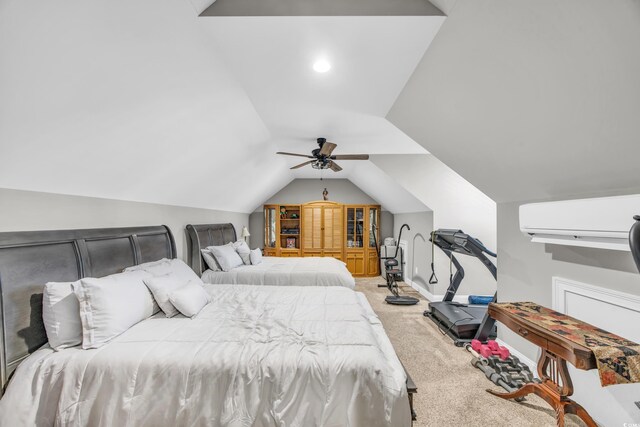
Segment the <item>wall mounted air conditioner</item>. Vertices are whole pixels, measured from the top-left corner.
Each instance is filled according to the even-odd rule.
[[[634,222],[633,216],[640,214],[640,195],[585,199],[528,204],[520,206],[520,228],[522,232],[530,235],[533,242],[598,248],[629,251],[629,231]]]

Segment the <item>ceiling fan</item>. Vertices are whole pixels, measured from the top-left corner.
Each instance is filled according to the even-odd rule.
[[[355,154],[333,155],[331,154],[338,145],[327,141],[326,138],[317,138],[317,141],[319,148],[313,150],[311,155],[307,155],[287,152],[278,152],[275,154],[302,157],[313,159],[289,168],[291,169],[297,169],[310,164],[315,169],[330,169],[337,173],[343,169],[334,160],[369,160],[369,154]]]

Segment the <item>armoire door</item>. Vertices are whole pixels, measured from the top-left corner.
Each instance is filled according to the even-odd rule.
[[[360,250],[350,250],[348,249],[345,251],[346,255],[346,260],[347,268],[352,275],[357,276],[361,276],[365,275],[365,261],[364,252]]]
[[[322,256],[323,245],[322,244],[322,206],[303,206],[302,211],[302,234],[302,256]]]
[[[343,260],[343,206],[325,206],[323,209],[323,256],[332,257]]]
[[[378,254],[375,246],[380,244],[379,231],[380,227],[379,223],[380,219],[380,209],[377,207],[371,206],[367,208],[367,214],[368,220],[366,226],[368,230],[367,243],[366,241],[367,251],[366,275],[371,276],[375,276],[380,274],[380,264]]]
[[[344,210],[346,218],[344,222],[345,236],[345,255],[347,267],[353,276],[363,276],[367,273],[365,254],[366,223],[365,206],[351,205],[347,205]]]
[[[264,256],[278,256],[278,251],[277,244],[278,236],[280,232],[278,227],[279,223],[277,213],[277,206],[273,205],[264,205],[265,227],[264,252]]]

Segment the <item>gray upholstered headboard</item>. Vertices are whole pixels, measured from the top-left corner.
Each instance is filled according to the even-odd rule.
[[[172,235],[167,226],[148,227],[16,232],[0,232],[0,319],[2,327],[0,338],[0,379],[3,392],[11,374],[23,359],[47,342],[47,338],[42,319],[42,295],[44,284],[50,281],[75,281],[84,277],[100,277],[119,272],[130,266],[163,258],[176,258],[176,246]]]
[[[188,254],[189,264],[194,271],[200,276],[205,269],[204,262],[200,250],[210,246],[218,246],[226,244],[230,242],[235,242],[237,238],[235,229],[233,224],[228,223],[226,224],[217,224],[187,225],[186,229],[188,237]]]

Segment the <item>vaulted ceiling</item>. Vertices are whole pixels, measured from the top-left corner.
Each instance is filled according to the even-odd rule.
[[[567,197],[586,193],[640,191],[637,173],[640,95],[637,77],[640,73],[640,6],[638,2],[558,1],[500,0],[431,0],[447,17],[425,0],[352,1],[267,0],[282,16],[256,16],[267,3],[256,0],[114,0],[109,2],[8,0],[0,3],[0,187],[249,212],[296,177],[319,178],[321,173],[310,168],[289,171],[299,159],[276,156],[275,151],[310,152],[321,135],[338,144],[337,153],[424,155],[431,153],[494,200],[505,201]],[[343,162],[343,173],[323,172],[324,178],[349,178],[384,205],[412,209],[415,199],[383,170],[370,162]],[[328,60],[333,68],[323,75],[310,69],[319,57]],[[364,17],[343,9],[356,4]],[[384,9],[393,4],[394,16]]]
[[[366,153],[370,154],[407,153],[424,154],[426,150],[392,125],[384,118],[420,60],[442,23],[443,17],[422,16],[418,17],[269,17],[203,18],[199,21],[246,92],[270,132],[270,142],[281,151],[308,154],[316,147],[316,137],[325,137],[339,146],[334,153]],[[341,173],[325,172],[325,176],[337,178],[349,177],[356,162],[339,162],[344,169]],[[309,167],[294,170],[296,178],[318,178],[319,172]],[[327,60],[332,66],[328,73],[316,73],[312,67],[319,58]],[[286,158],[287,165],[293,166],[305,160],[300,158]]]
[[[427,152],[384,118],[445,19],[430,3],[416,16],[316,17],[223,17],[197,16],[212,2],[193,0],[156,0],[97,2],[74,0],[55,4],[30,1],[7,1],[0,6],[0,148],[1,152],[0,187],[249,212],[296,177],[320,178],[321,173],[309,167],[292,172],[288,169],[299,159],[276,156],[275,151],[310,152],[315,147],[315,138],[323,135],[339,145],[336,153],[423,153]],[[393,184],[368,187],[370,195],[386,205],[413,210],[416,200]],[[344,172],[323,171],[324,178],[348,178],[365,183],[385,178],[374,166],[344,162]],[[311,69],[317,57],[324,57],[334,65],[330,73],[318,74]],[[415,9],[423,0],[400,0]]]

